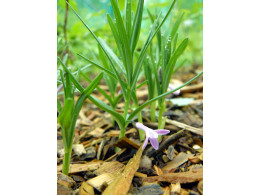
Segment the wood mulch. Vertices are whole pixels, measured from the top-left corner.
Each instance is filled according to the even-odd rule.
[[[158,150],[156,152],[149,143],[143,152],[140,146],[143,144],[139,141],[138,131],[135,127],[136,120],[129,124],[125,137],[120,140],[118,138],[120,132],[118,125],[112,126],[110,115],[98,108],[88,100],[80,112],[76,125],[74,142],[72,155],[69,176],[61,174],[64,151],[60,126],[57,126],[57,178],[58,194],[94,194],[129,194],[138,195],[145,194],[149,195],[166,194],[164,195],[177,194],[186,195],[191,194],[196,195],[203,194],[203,87],[202,76],[200,78],[181,90],[181,95],[176,98],[194,98],[189,104],[184,106],[178,105],[173,105],[171,101],[167,101],[167,108],[165,114],[167,117],[165,129],[171,130],[170,134],[164,136]],[[193,67],[192,69],[185,70],[175,76],[173,82],[178,86],[196,75],[199,71]],[[150,121],[149,106],[142,111],[143,120],[145,125],[153,129],[157,129],[159,123]],[[144,103],[147,99],[147,87],[145,86],[137,90],[137,96],[140,104]],[[123,100],[118,104],[117,111],[123,113],[124,105]],[[102,95],[95,91],[94,95],[103,101],[108,103]],[[105,83],[101,83],[100,87],[107,89]],[[166,97],[173,98],[173,94]],[[116,147],[122,150],[115,150]]]

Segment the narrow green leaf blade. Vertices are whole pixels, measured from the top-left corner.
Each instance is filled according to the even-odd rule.
[[[136,109],[128,116],[127,121],[128,122],[130,122],[136,115],[137,114],[144,108],[153,102],[168,95],[189,84],[203,74],[203,72],[200,73],[196,76],[184,84],[176,88],[175,89],[168,92],[162,94],[148,101],[140,106]]]

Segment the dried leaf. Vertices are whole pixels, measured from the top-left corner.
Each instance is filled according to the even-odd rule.
[[[106,189],[103,194],[104,195],[109,195],[113,194],[114,195],[118,195],[127,194],[128,191],[132,182],[133,177],[139,166],[141,156],[143,151],[141,147],[140,147],[137,153],[128,163],[125,168],[125,169],[122,174],[119,175]]]

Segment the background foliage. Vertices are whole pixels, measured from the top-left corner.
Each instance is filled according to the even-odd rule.
[[[162,33],[172,24],[180,13],[184,12],[184,17],[182,22],[178,31],[180,40],[187,37],[189,38],[189,44],[184,54],[179,61],[186,59],[184,66],[199,65],[203,65],[203,4],[202,0],[178,0],[171,15],[162,29]],[[79,53],[92,59],[97,62],[98,49],[96,41],[92,38],[90,34],[74,14],[73,14],[69,8],[66,29],[69,53],[68,64],[72,69],[86,65],[86,63],[75,53]],[[110,29],[106,19],[106,13],[113,15],[110,0],[69,0],[69,2],[90,27],[96,35],[101,37],[113,48],[115,48],[115,43]],[[172,2],[168,0],[146,0],[145,3],[144,18],[139,41],[137,47],[138,48],[143,44],[150,28],[151,22],[148,16],[147,9],[148,9],[154,14],[159,13],[160,10],[166,11]],[[66,4],[65,0],[57,0],[57,19],[58,47],[63,46],[57,50],[60,52],[66,47],[66,41],[64,37],[64,24],[66,8]],[[125,2],[124,0],[118,0],[121,9],[123,10]],[[94,66],[90,66],[91,69],[95,70]],[[132,6],[134,10],[136,5]]]

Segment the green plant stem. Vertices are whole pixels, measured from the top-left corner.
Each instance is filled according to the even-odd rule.
[[[65,155],[63,159],[62,172],[63,174],[68,175],[69,171],[70,161],[72,149],[71,147],[70,150],[69,148],[66,152],[65,150]]]
[[[145,135],[144,131],[140,130],[139,131],[139,137],[140,141],[143,141],[145,139]],[[138,115],[138,122],[143,123],[141,112],[139,112]]]
[[[151,122],[155,122],[156,120],[156,114],[155,116],[156,110],[156,101],[152,103],[151,102],[150,111]]]
[[[163,116],[166,106],[165,101],[165,99],[163,99],[162,102],[159,107],[159,112],[158,125],[158,129],[163,129],[165,125],[165,118]]]
[[[124,137],[126,129],[125,127],[120,127],[120,133],[119,138],[120,140],[123,136]]]

